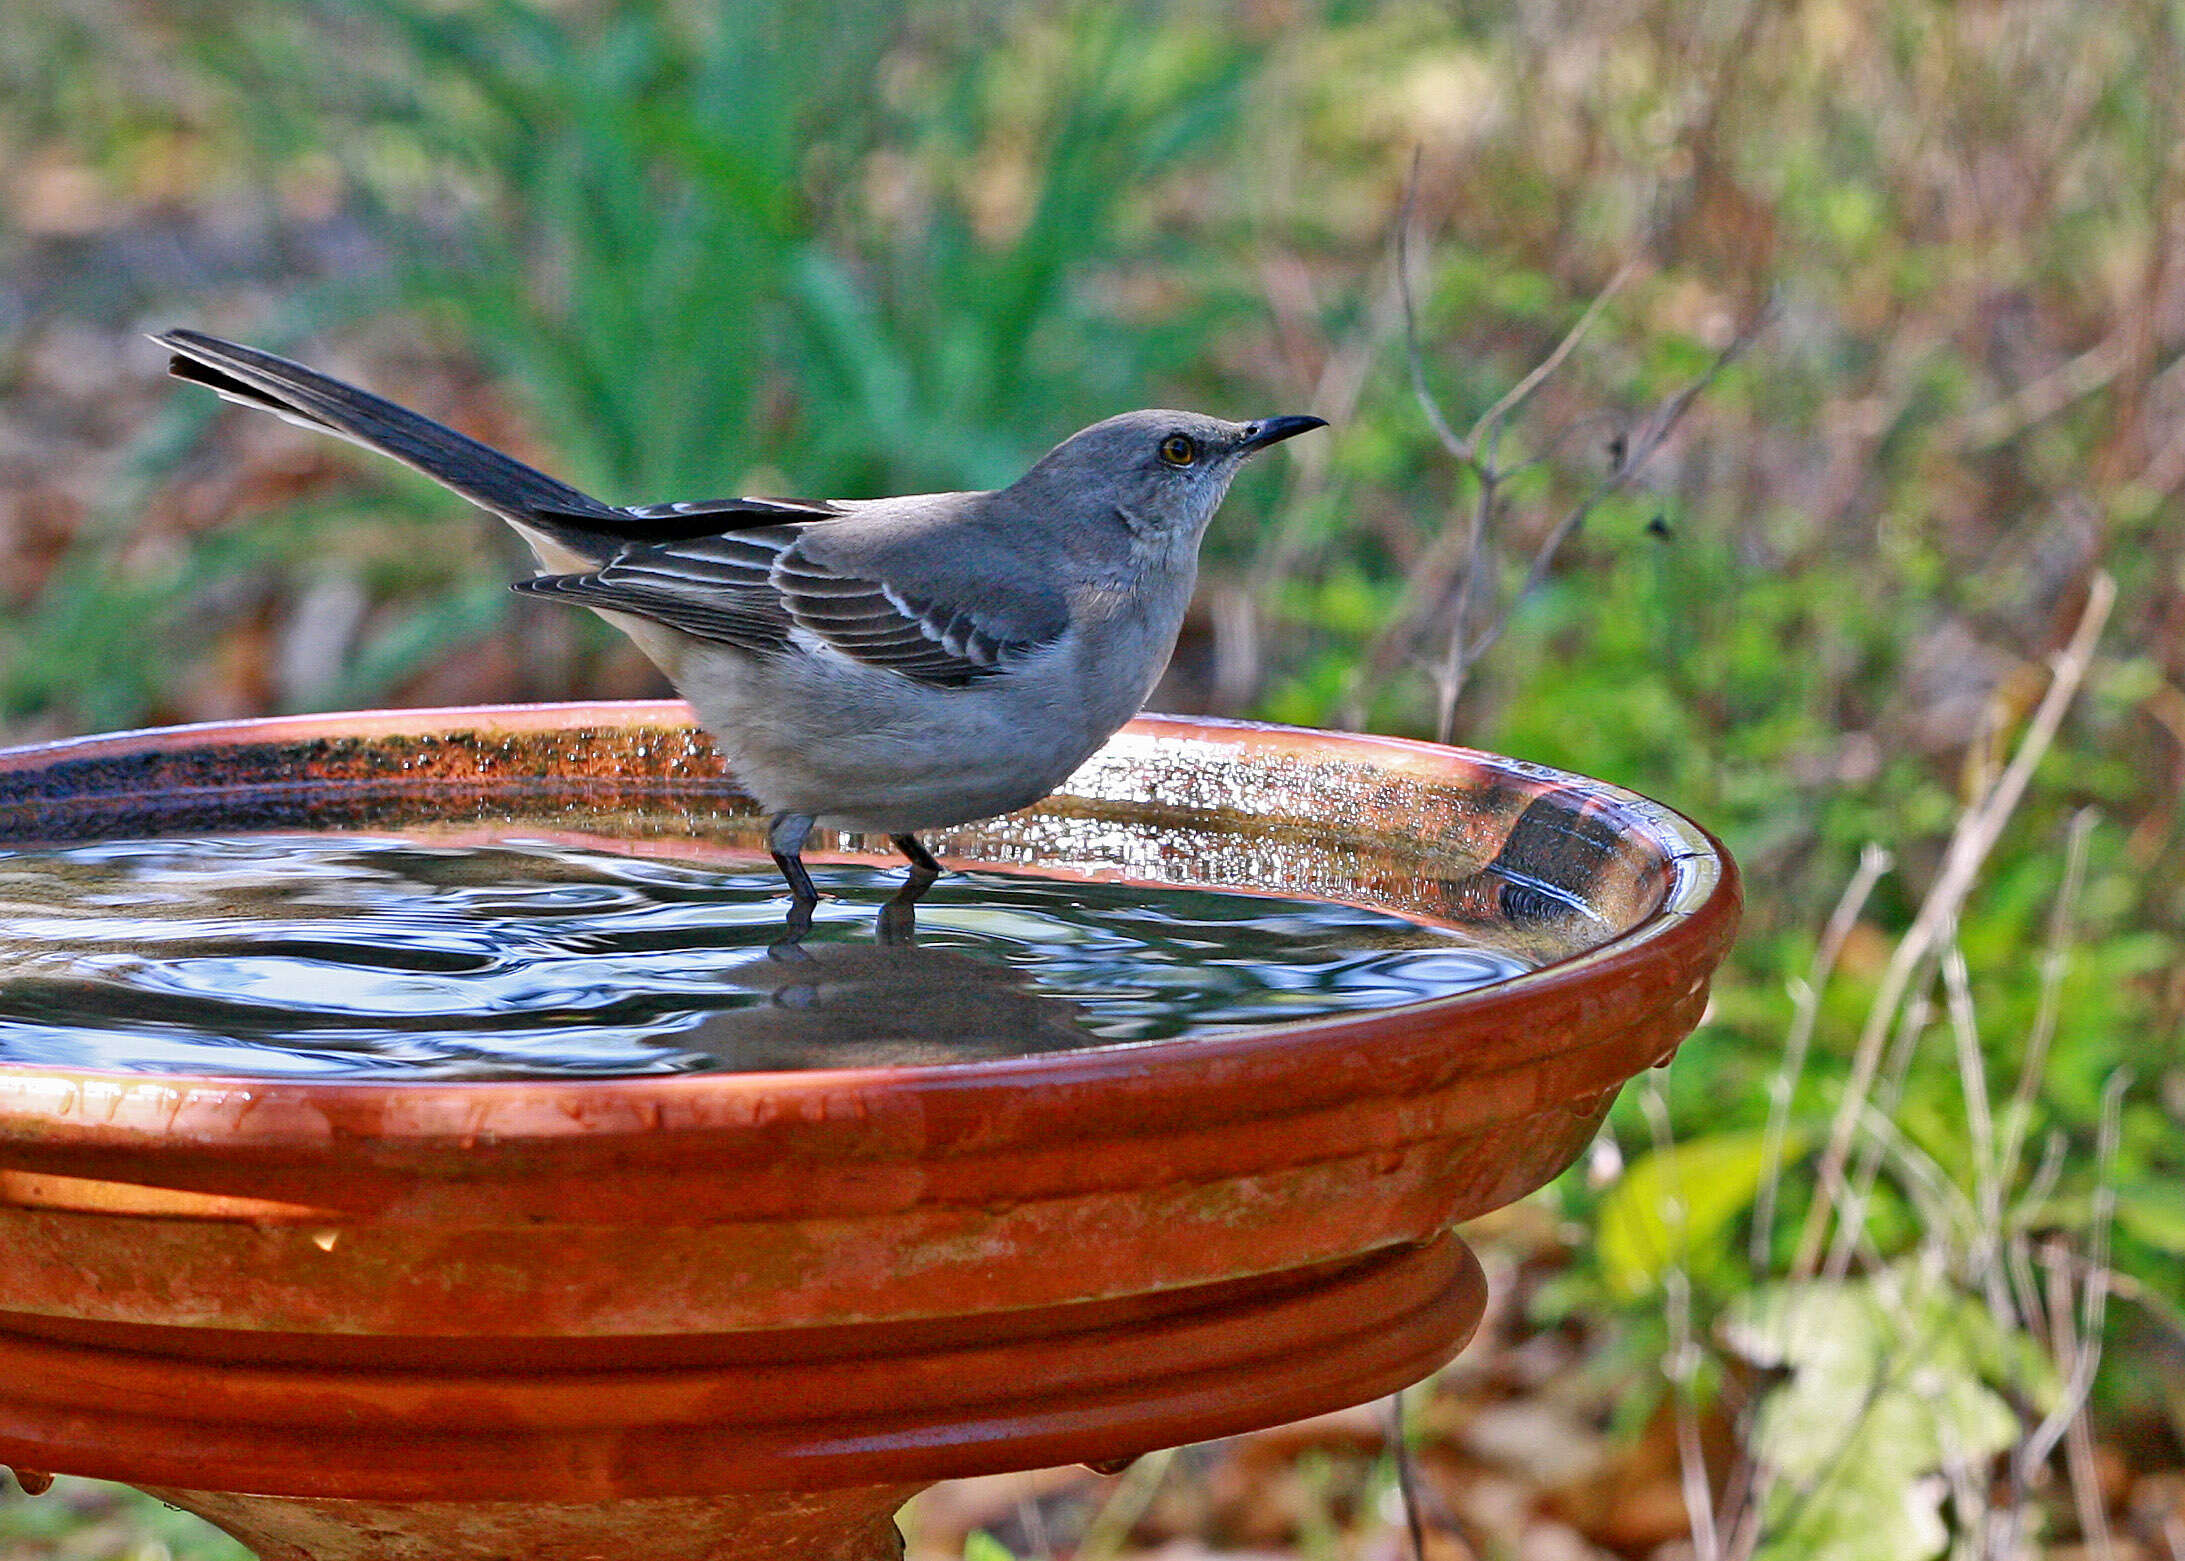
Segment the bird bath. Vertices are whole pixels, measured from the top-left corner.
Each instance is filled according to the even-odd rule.
[[[1463,1347],[1485,1304],[1481,1270],[1452,1227],[1540,1186],[1581,1152],[1626,1078],[1666,1059],[1695,1024],[1738,915],[1735,868],[1702,830],[1630,792],[1508,760],[1399,740],[1143,717],[1038,808],[930,838],[944,861],[1080,883],[1222,887],[1388,909],[1422,922],[1489,930],[1540,968],[1455,997],[1171,1039],[937,1060],[852,1054],[830,1067],[414,1082],[0,1066],[0,1464],[130,1482],[207,1517],[274,1558],[746,1556],[865,1561],[896,1554],[893,1510],[932,1480],[1081,1461],[1103,1463],[1354,1404],[1420,1379]],[[606,842],[669,862],[755,855],[762,826],[675,702],[309,716],[89,739],[0,754],[0,846],[270,832]],[[843,984],[871,1009],[909,990],[890,953],[856,966]],[[773,1058],[794,1026],[735,1041]]]

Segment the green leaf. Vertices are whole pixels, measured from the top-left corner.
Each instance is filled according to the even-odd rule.
[[[1766,1134],[1751,1132],[1700,1137],[1639,1158],[1608,1193],[1601,1204],[1597,1250],[1607,1286],[1620,1299],[1635,1299],[1654,1288],[1672,1263],[1685,1264],[1720,1240],[1727,1226],[1753,1202],[1765,1172]],[[1804,1149],[1803,1137],[1787,1134],[1782,1155],[1788,1161]]]
[[[1938,1272],[1909,1261],[1860,1279],[1784,1284],[1740,1299],[1726,1312],[1721,1330],[1730,1347],[1760,1366],[1789,1369],[1789,1378],[1767,1396],[1753,1422],[1750,1446],[1775,1476],[1768,1504],[1767,1540],[1755,1555],[1785,1560],[1823,1556],[1850,1561],[1914,1561],[1941,1553],[1948,1540],[1940,1515],[1944,1470],[1953,1463],[1976,1471],[2015,1443],[2023,1428],[2004,1391],[2040,1410],[2053,1406],[2062,1391],[2053,1365],[2026,1336],[2006,1329],[1980,1299],[1956,1288]]]
[[[966,1537],[963,1548],[963,1561],[1016,1561],[1014,1555],[1007,1547],[983,1530],[974,1530]]]

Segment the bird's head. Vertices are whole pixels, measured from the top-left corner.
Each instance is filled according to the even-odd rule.
[[[1116,520],[1147,546],[1195,548],[1238,468],[1251,455],[1285,439],[1326,425],[1321,417],[1289,415],[1238,423],[1192,412],[1154,409],[1121,414],[1085,428],[1051,450],[1018,485],[1058,509]]]

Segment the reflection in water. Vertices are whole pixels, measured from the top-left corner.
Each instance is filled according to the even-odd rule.
[[[158,1072],[409,1079],[581,1076],[946,1061],[1175,1038],[1233,1026],[1288,1022],[1448,995],[1522,972],[1529,962],[1477,938],[1339,904],[1205,891],[975,874],[947,876],[920,903],[873,910],[901,875],[852,866],[823,869],[824,901],[808,929],[786,928],[780,879],[765,862],[686,862],[536,840],[450,846],[420,839],[297,835],[117,842],[0,854],[0,1062]]]
[[[815,943],[795,932],[769,948],[766,959],[741,965],[730,975],[734,984],[761,995],[760,1003],[714,1013],[677,1037],[680,1047],[727,1071],[775,1071],[816,1068],[932,1064],[1065,1050],[1098,1044],[1075,1001],[1041,993],[1019,969],[985,958],[918,946],[913,896],[899,895],[882,908],[873,943]]]

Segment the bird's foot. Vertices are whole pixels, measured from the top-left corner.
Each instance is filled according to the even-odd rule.
[[[925,892],[943,871],[941,865],[914,834],[903,833],[890,835],[889,839],[896,849],[909,860],[911,867],[900,895],[914,901]]]

